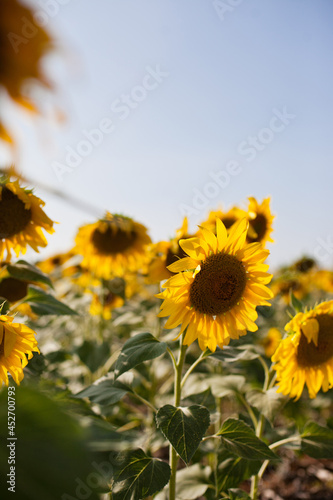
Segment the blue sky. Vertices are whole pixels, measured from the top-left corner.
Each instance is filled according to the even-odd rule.
[[[271,196],[272,211],[276,215],[270,261],[273,266],[291,261],[306,253],[320,257],[323,265],[330,266],[333,260],[332,197],[332,164],[333,96],[332,91],[333,3],[329,0],[242,0],[209,1],[149,0],[67,0],[29,1],[46,19],[47,27],[58,41],[58,51],[44,63],[55,84],[55,94],[51,99],[68,115],[65,124],[31,118],[12,110],[8,113],[8,122],[19,139],[18,169],[26,176],[92,205],[101,213],[106,210],[131,216],[148,227],[154,240],[168,239],[181,224],[184,213],[188,213],[192,229],[205,218],[209,210],[239,204],[245,207],[248,195],[261,199]],[[42,256],[71,248],[78,225],[94,221],[94,214],[71,206],[43,189],[36,189],[37,193],[45,200],[47,214],[59,223]],[[45,111],[49,112],[48,96],[42,95]],[[1,162],[9,161],[6,151],[0,150]]]

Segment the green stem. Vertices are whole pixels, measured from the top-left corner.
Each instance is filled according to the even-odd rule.
[[[267,391],[269,387],[272,374],[272,370],[269,369],[264,359],[259,355],[259,360],[264,370],[265,376],[264,386],[263,387],[263,391]],[[257,474],[251,477],[251,489],[250,494],[251,500],[257,500],[258,496],[259,474]],[[265,417],[261,414],[258,422],[256,428],[256,435],[260,440],[263,434],[265,421]]]
[[[256,429],[258,425],[258,421],[251,407],[243,395],[244,394],[239,393],[238,396],[241,402],[247,410],[250,417],[253,423],[255,429]]]
[[[208,348],[206,351],[202,352],[198,359],[191,365],[185,374],[181,382],[181,389],[183,388],[187,379],[194,369],[207,355],[209,351],[208,352]]]
[[[141,396],[134,391],[133,392],[132,396],[134,396],[139,400],[145,405],[150,408],[153,412],[157,413],[157,410],[151,403]]]
[[[181,387],[182,371],[186,353],[187,346],[183,345],[184,333],[181,338],[181,344],[178,361],[175,365],[175,370],[174,393],[174,402],[175,408],[179,406],[181,398]],[[178,456],[176,450],[170,444],[170,461],[171,475],[169,485],[169,500],[176,500],[176,476],[178,460]]]
[[[270,445],[269,448],[272,450],[292,442],[299,442],[300,438],[299,436],[291,436],[291,437],[283,439]],[[269,463],[269,460],[266,460],[262,465],[258,473],[259,480],[260,479],[261,479]]]

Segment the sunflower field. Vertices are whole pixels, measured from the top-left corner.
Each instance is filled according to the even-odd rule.
[[[192,229],[186,215],[163,241],[152,241],[146,222],[122,213],[106,211],[98,217],[87,217],[72,241],[64,242],[63,251],[43,258],[40,254],[57,230],[57,223],[48,216],[48,206],[38,195],[40,190],[14,166],[2,165],[0,173],[0,430],[0,499],[37,500],[223,500],[333,500],[333,271],[320,265],[312,255],[304,255],[287,265],[272,270],[266,260],[274,250],[275,213],[270,195],[262,200],[250,195],[227,209],[216,203]],[[32,9],[17,0],[4,0],[0,7],[0,69],[0,85],[7,99],[33,116],[41,113],[36,102],[25,94],[25,81],[33,79],[52,92],[52,87],[39,68],[39,59],[54,46],[51,35],[40,26],[34,36],[28,29],[35,22]],[[0,138],[15,155],[18,145],[0,110]],[[30,37],[28,44],[18,38],[1,37],[2,33],[16,33],[23,17]]]

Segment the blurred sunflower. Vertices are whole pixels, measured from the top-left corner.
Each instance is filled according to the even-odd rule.
[[[302,273],[306,273],[315,269],[317,265],[315,260],[309,257],[303,257],[294,263],[292,267],[294,268],[296,272]]]
[[[325,292],[329,293],[333,293],[333,273],[332,271],[324,270],[319,270],[313,274],[312,279],[313,282],[316,288]]]
[[[19,312],[20,314],[29,316],[32,319],[37,319],[38,316],[32,311],[30,305],[26,303],[18,304],[16,307],[15,304],[25,298],[28,292],[28,288],[29,284],[33,284],[33,282],[23,280],[10,276],[8,272],[4,266],[0,272],[0,304],[4,299],[7,301],[11,311],[11,313]]]
[[[256,305],[271,305],[266,301],[274,295],[265,285],[271,280],[271,275],[267,273],[268,265],[263,264],[269,253],[259,243],[245,244],[248,224],[245,218],[233,225],[228,235],[222,220],[216,219],[216,234],[202,227],[202,237],[181,240],[180,245],[188,256],[169,266],[169,270],[179,273],[171,278],[163,285],[164,291],[157,296],[164,299],[159,317],[170,316],[164,328],[174,328],[181,324],[180,336],[186,329],[184,344],[189,345],[197,339],[202,350],[209,348],[213,353],[217,346],[223,348],[231,338],[238,338],[248,331],[255,331],[259,328],[254,322],[257,318]]]
[[[263,347],[265,351],[265,355],[270,359],[276,350],[282,338],[282,336],[278,328],[273,327],[269,329],[266,336],[260,342],[260,343]]]
[[[112,316],[112,310],[121,307],[124,303],[124,299],[110,291],[104,291],[102,298],[98,293],[93,293],[92,301],[90,307],[89,311],[91,315],[95,315],[102,316],[106,320],[110,320]]]
[[[278,392],[300,399],[305,383],[308,389],[310,398],[315,398],[321,387],[325,392],[333,386],[333,300],[321,303],[306,313],[299,312],[284,328],[290,336],[283,339],[273,356],[272,361],[276,363],[273,367],[277,375]]]
[[[27,364],[28,360],[32,358],[34,352],[39,352],[39,351],[35,337],[35,332],[23,324],[13,323],[13,317],[1,315],[0,318],[0,380],[8,386],[8,371],[14,379],[15,383],[19,385],[24,376],[23,369]]]
[[[54,222],[46,216],[42,208],[45,203],[34,195],[31,190],[21,187],[18,181],[10,182],[8,178],[2,178],[0,181],[0,259],[2,259],[6,250],[6,260],[9,261],[11,257],[11,250],[14,250],[17,257],[21,253],[26,253],[27,244],[39,253],[38,247],[46,247],[47,241],[42,231],[42,227],[50,234],[54,232],[53,226]]]
[[[290,300],[290,292],[292,292],[295,297],[300,300],[307,296],[310,290],[311,281],[306,274],[286,274],[278,277],[272,281],[271,285],[271,289],[275,297],[280,295],[286,304],[289,304]]]
[[[270,198],[265,198],[260,205],[254,197],[249,197],[249,203],[247,213],[247,217],[249,221],[249,227],[247,237],[247,243],[260,242],[264,247],[267,241],[274,242],[270,235],[273,230],[272,225],[273,220],[275,216],[272,215],[270,209]]]
[[[107,212],[104,219],[99,220],[98,222],[82,226],[79,230],[75,240],[76,244],[73,250],[76,253],[83,256],[82,267],[90,271],[96,277],[107,279],[116,276],[122,276],[128,271],[133,272],[143,267],[148,262],[147,245],[151,243],[151,240],[147,233],[146,227],[136,222],[131,218],[119,215],[113,215]]]
[[[147,273],[147,283],[152,284],[157,283],[170,277],[175,274],[173,272],[169,271],[167,267],[177,260],[186,256],[178,241],[181,239],[190,237],[188,233],[188,221],[187,217],[184,217],[182,225],[176,232],[176,237],[168,241],[162,241],[152,245],[150,251],[152,255],[151,261],[148,266]]]
[[[238,207],[236,206],[225,212],[221,209],[215,211],[211,211],[208,216],[206,220],[199,225],[202,226],[211,231],[215,234],[216,226],[216,219],[219,218],[223,223],[227,230],[228,230],[239,220],[246,217],[246,212]]]
[[[4,88],[12,99],[18,104],[30,110],[36,111],[35,107],[26,95],[26,90],[27,84],[34,81],[47,87],[51,87],[49,83],[46,79],[41,70],[41,59],[47,52],[51,48],[52,44],[50,37],[42,28],[35,23],[33,11],[16,0],[2,0],[0,3],[0,87]],[[11,142],[10,135],[2,124],[0,127],[0,137],[5,140]]]
[[[61,267],[68,261],[72,258],[74,254],[72,251],[69,251],[65,253],[60,253],[46,259],[42,261],[37,262],[36,265],[39,269],[46,274],[50,274],[53,273]]]

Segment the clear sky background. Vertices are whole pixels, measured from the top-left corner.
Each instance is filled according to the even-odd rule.
[[[247,196],[255,196],[259,201],[270,195],[272,212],[276,214],[270,260],[273,266],[290,262],[306,253],[320,257],[323,265],[330,267],[333,261],[332,193],[333,67],[333,2],[329,0],[228,0],[217,2],[209,0],[61,0],[29,1],[42,16],[57,41],[58,49],[45,63],[45,69],[54,82],[56,91],[52,100],[68,115],[65,123],[31,118],[8,108],[8,123],[19,140],[19,154],[15,159],[18,169],[26,176],[95,207],[101,215],[107,210],[128,215],[147,226],[154,241],[171,237],[188,211],[191,229],[221,204],[226,210],[236,203],[246,207]],[[49,246],[40,253],[42,257],[71,248],[78,226],[96,220],[92,209],[84,211],[67,203],[39,187],[35,192],[45,200],[47,214],[59,222],[54,235],[48,237]],[[95,145],[82,145],[88,132],[102,125],[105,132],[94,135]],[[46,115],[52,115],[49,96],[41,94]],[[68,153],[79,150],[76,168],[68,161]],[[2,164],[11,160],[3,148],[0,154]],[[214,175],[220,179],[220,186],[212,184]],[[71,171],[60,172],[61,165]]]

